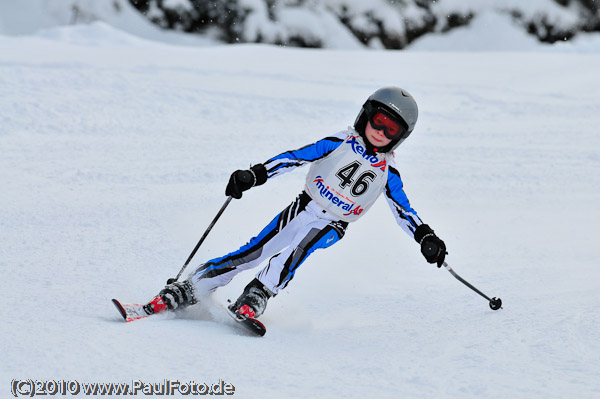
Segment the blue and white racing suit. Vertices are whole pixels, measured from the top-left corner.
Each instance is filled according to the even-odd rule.
[[[197,294],[206,294],[229,283],[239,272],[258,266],[270,257],[267,264],[255,277],[274,294],[288,285],[298,268],[314,250],[330,247],[342,238],[349,223],[363,216],[383,191],[399,225],[412,237],[416,228],[423,223],[411,206],[403,190],[403,183],[395,166],[392,153],[367,154],[363,140],[353,128],[343,131],[296,150],[285,152],[270,159],[264,163],[267,173],[267,180],[311,163],[311,167],[307,175],[305,190],[287,207],[281,212],[256,236],[238,250],[200,265],[188,278],[193,284]]]

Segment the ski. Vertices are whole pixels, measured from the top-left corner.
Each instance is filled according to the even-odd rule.
[[[122,304],[116,299],[112,299],[113,303],[121,315],[125,322],[129,322],[140,319],[145,318],[149,316],[154,313],[148,313],[145,309],[145,305],[135,304]]]
[[[256,319],[241,315],[230,308],[232,305],[229,307],[224,307],[224,310],[230,318],[234,321],[233,325],[243,331],[256,336],[264,336],[266,332],[266,328],[263,323],[262,323]],[[127,304],[123,304],[116,299],[112,299],[112,302],[119,312],[125,322],[129,322],[145,318],[150,316],[155,313],[151,310],[149,314],[148,310],[150,304],[143,305],[134,303]]]
[[[236,326],[241,329],[254,335],[263,337],[266,333],[266,328],[263,323],[256,319],[241,315],[237,312],[233,310],[233,304],[225,308],[225,310],[230,317],[234,320]]]

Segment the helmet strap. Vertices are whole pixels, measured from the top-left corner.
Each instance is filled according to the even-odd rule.
[[[363,139],[367,155],[377,155],[377,153],[382,151],[375,148],[368,140],[366,137],[366,125],[368,122],[368,118],[365,112],[363,111],[359,119],[354,127],[359,134],[359,136]]]

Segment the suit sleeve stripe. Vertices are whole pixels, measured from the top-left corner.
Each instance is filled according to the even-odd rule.
[[[341,145],[344,140],[338,135],[334,136],[328,137],[303,147],[299,149],[282,153],[270,159],[264,163],[268,173],[268,178],[280,175],[325,157]]]
[[[386,198],[397,222],[403,230],[412,237],[414,237],[414,232],[417,227],[423,223],[415,211],[411,206],[409,201],[403,189],[403,184],[400,176],[398,172],[391,164],[389,167],[388,180],[385,191]]]

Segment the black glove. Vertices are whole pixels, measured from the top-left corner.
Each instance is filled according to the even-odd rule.
[[[424,224],[417,227],[414,235],[415,239],[421,246],[421,252],[429,264],[430,263],[437,263],[438,268],[442,266],[447,255],[445,243],[440,238],[436,236],[433,230],[428,225]]]
[[[248,190],[251,188],[265,183],[267,179],[267,171],[263,164],[258,164],[253,166],[248,170],[237,170],[231,174],[225,193],[227,196],[231,196],[236,199],[240,199],[243,192]]]

